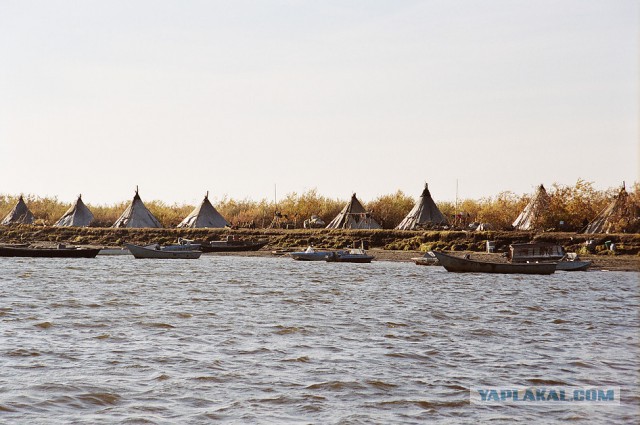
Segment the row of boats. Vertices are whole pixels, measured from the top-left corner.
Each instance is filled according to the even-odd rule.
[[[423,257],[413,258],[417,265],[440,265],[451,272],[495,273],[510,274],[553,274],[556,270],[573,271],[585,271],[591,266],[591,261],[581,261],[575,253],[566,253],[562,247],[551,243],[535,242],[520,244],[512,244],[507,255],[489,254],[491,260],[471,258],[471,254],[460,254],[431,251],[427,252]],[[198,259],[204,252],[225,252],[256,251],[265,246],[269,241],[242,241],[229,236],[228,240],[200,243],[180,238],[177,244],[165,245],[154,244],[145,246],[130,244],[125,244],[126,249],[108,250],[117,252],[101,252],[105,254],[131,254],[136,258],[163,259]],[[31,247],[27,245],[1,245],[0,256],[5,257],[94,258],[103,250],[97,248],[68,247],[61,245],[54,247]],[[367,253],[363,244],[358,248],[335,250],[319,250],[310,245],[305,251],[287,252],[288,256],[299,261],[315,261],[361,263],[370,263],[375,257]]]

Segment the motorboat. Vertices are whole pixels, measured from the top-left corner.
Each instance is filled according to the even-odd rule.
[[[332,255],[334,251],[330,251],[316,250],[313,246],[309,246],[305,251],[290,252],[288,255],[295,260],[302,261],[325,261],[329,255]],[[345,251],[339,251],[342,252],[347,252]]]
[[[179,250],[165,249],[159,245],[146,246],[142,246],[131,244],[125,244],[125,245],[134,257],[138,259],[197,259],[202,255],[202,251],[196,250]]]
[[[449,272],[493,273],[510,274],[531,274],[548,275],[555,272],[557,263],[551,262],[515,263],[509,262],[488,262],[471,259],[469,254],[466,254],[462,257],[452,255],[441,252],[434,251],[434,254],[442,266]]]
[[[336,251],[332,252],[326,256],[326,262],[338,262],[361,263],[370,263],[375,257],[371,255],[367,254],[365,250],[361,248],[356,248],[343,251]]]

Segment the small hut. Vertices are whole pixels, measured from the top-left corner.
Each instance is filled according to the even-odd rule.
[[[162,228],[162,226],[153,214],[146,208],[139,195],[137,186],[135,195],[131,203],[118,219],[112,226],[114,228]]]
[[[326,226],[326,228],[343,229],[381,229],[382,227],[371,217],[371,213],[367,212],[354,193],[349,203],[348,202],[338,215]]]
[[[584,233],[588,234],[621,232],[626,230],[635,224],[638,220],[636,213],[636,206],[630,201],[624,182],[621,188],[617,195],[611,201],[606,208],[601,211],[585,228]]]
[[[530,201],[512,224],[514,229],[523,231],[536,230],[542,226],[544,222],[544,216],[550,202],[550,197],[541,183],[536,192]]]
[[[202,203],[191,212],[177,227],[180,228],[223,228],[230,225],[213,206],[208,199],[208,192],[207,192]]]
[[[33,215],[27,206],[24,200],[22,194],[14,207],[5,218],[4,218],[1,223],[3,225],[20,224],[33,224],[34,220],[34,216]]]
[[[426,182],[424,189],[418,201],[412,209],[396,228],[399,230],[413,230],[435,226],[443,226],[449,224],[446,218],[438,208],[433,199],[428,188],[428,184]]]
[[[54,225],[57,227],[88,227],[94,218],[94,216],[82,200],[81,195],[79,195],[74,205],[71,206],[66,212]]]

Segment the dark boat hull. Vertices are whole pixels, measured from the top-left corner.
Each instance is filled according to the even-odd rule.
[[[529,274],[548,275],[554,273],[556,269],[556,263],[499,263],[483,262],[454,256],[433,251],[440,263],[447,271],[452,272],[487,273],[510,274]]]
[[[201,244],[200,249],[203,252],[231,252],[252,251],[256,251],[267,245],[269,241],[249,242],[245,242],[239,241],[229,242],[225,241],[217,242],[217,241],[212,244],[206,243]]]
[[[94,258],[101,249],[94,249],[84,248],[80,249],[68,248],[36,248],[14,247],[0,247],[0,257],[28,257],[51,258]]]

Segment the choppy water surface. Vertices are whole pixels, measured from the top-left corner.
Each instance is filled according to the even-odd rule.
[[[638,273],[612,272],[564,273],[541,277],[450,274],[438,267],[421,267],[408,263],[375,262],[369,265],[302,263],[283,258],[205,256],[195,261],[135,260],[131,257],[105,257],[92,260],[0,259],[0,423],[205,423],[219,421],[238,423],[448,423],[556,421],[622,423],[637,420],[640,341]],[[469,404],[469,387],[481,385],[610,385],[622,387],[622,405],[613,407],[484,406]]]

